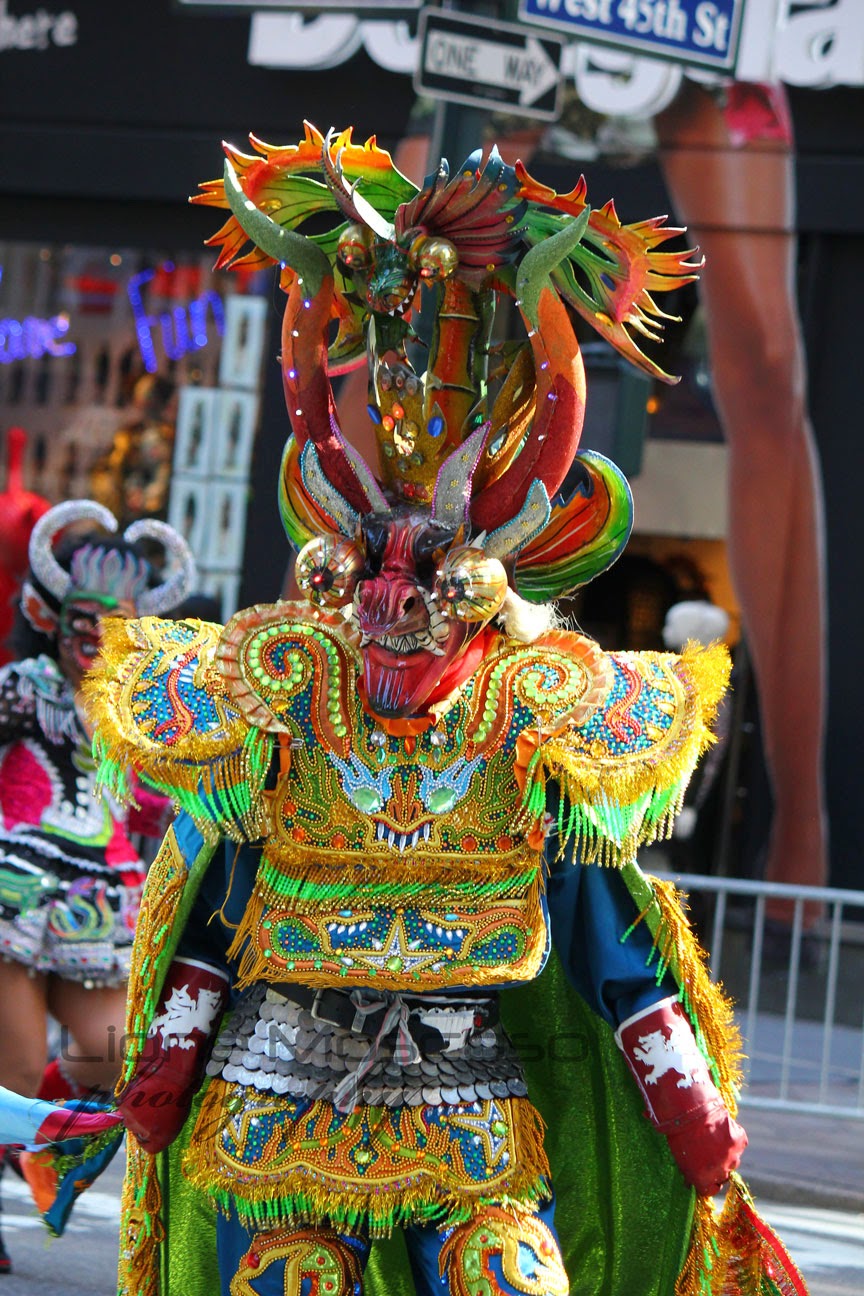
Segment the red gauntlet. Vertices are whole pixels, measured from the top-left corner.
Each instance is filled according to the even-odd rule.
[[[154,1155],[168,1146],[182,1129],[199,1086],[228,997],[228,977],[208,964],[177,957],[170,966],[161,994],[157,1011],[131,1078],[118,1099],[117,1110],[127,1127],[146,1151]]]
[[[710,1075],[686,1015],[677,999],[668,997],[626,1020],[616,1032],[616,1039],[645,1100],[647,1115],[656,1129],[664,1135],[683,1177],[701,1195],[709,1196],[719,1191],[738,1164],[748,1139],[742,1127],[732,1118]]]

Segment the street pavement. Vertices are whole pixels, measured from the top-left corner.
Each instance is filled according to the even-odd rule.
[[[761,1213],[776,1228],[808,1282],[811,1296],[861,1296],[864,1291],[864,1121],[748,1108],[745,1103],[740,1114],[751,1140],[741,1168]],[[0,1281],[0,1296],[114,1296],[122,1160],[118,1157],[98,1183],[80,1198],[65,1236],[59,1240],[49,1239],[30,1202],[25,1186],[7,1173],[3,1181],[3,1230],[16,1270]]]
[[[741,1171],[755,1197],[791,1205],[804,1205],[815,1208],[844,1211],[859,1215],[864,1225],[864,1119],[816,1115],[748,1107],[745,1095],[740,1115],[750,1141],[741,1166]]]

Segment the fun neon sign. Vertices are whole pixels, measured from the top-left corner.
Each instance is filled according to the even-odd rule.
[[[225,334],[225,313],[221,298],[214,290],[208,290],[185,306],[179,305],[154,315],[148,312],[144,303],[142,292],[145,285],[155,277],[155,270],[149,269],[132,276],[126,286],[132,309],[141,356],[146,370],[151,373],[157,372],[159,366],[156,351],[155,337],[160,335],[165,354],[170,360],[177,361],[190,352],[202,349],[208,342],[208,309],[219,334]]]

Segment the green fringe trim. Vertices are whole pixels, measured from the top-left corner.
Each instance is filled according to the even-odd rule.
[[[299,906],[350,902],[376,904],[398,900],[401,906],[411,901],[423,899],[424,904],[433,903],[436,897],[446,898],[448,903],[467,902],[492,902],[521,894],[537,880],[538,869],[534,867],[488,882],[469,880],[454,882],[432,881],[429,877],[413,878],[405,877],[381,882],[353,881],[343,876],[336,882],[317,881],[324,869],[319,864],[305,877],[286,873],[284,864],[265,858],[259,867],[258,881],[271,902],[282,901],[291,902]],[[343,875],[350,870],[341,869]]]
[[[224,834],[235,840],[253,839],[263,835],[269,825],[262,794],[271,763],[275,739],[272,734],[252,727],[247,733],[240,750],[206,763],[162,760],[147,770],[146,779],[148,785],[170,798],[180,810],[186,813],[205,836],[212,837]],[[106,789],[123,804],[133,800],[126,763],[121,763],[111,756],[107,742],[97,737],[94,741],[94,754],[98,762],[97,787]]]
[[[551,1195],[548,1183],[543,1177],[519,1190],[519,1196],[499,1194],[467,1198],[463,1195],[442,1198],[437,1187],[431,1185],[428,1197],[386,1203],[371,1195],[355,1206],[333,1198],[323,1207],[321,1192],[297,1192],[256,1201],[245,1200],[234,1192],[222,1189],[206,1188],[207,1193],[217,1209],[225,1215],[236,1214],[246,1225],[261,1229],[275,1228],[291,1221],[315,1226],[326,1225],[348,1231],[357,1228],[366,1229],[372,1238],[388,1237],[395,1229],[413,1224],[433,1224],[439,1228],[448,1228],[468,1221],[474,1217],[479,1207],[486,1205],[534,1207],[548,1200]]]

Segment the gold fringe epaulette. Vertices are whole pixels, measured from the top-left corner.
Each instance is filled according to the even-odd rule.
[[[585,725],[573,724],[537,745],[526,771],[525,809],[537,821],[547,811],[546,782],[554,779],[561,791],[558,820],[559,835],[581,852],[582,860],[619,866],[635,857],[639,847],[669,835],[698,759],[714,740],[711,728],[728,682],[730,665],[727,649],[719,644],[706,648],[689,644],[680,656],[655,653],[609,653],[615,676],[613,689]]]
[[[104,623],[100,656],[84,681],[85,705],[94,726],[94,751],[99,762],[99,783],[124,802],[133,800],[128,771],[134,770],[188,813],[203,833],[223,833],[236,839],[259,836],[266,828],[266,805],[261,795],[272,754],[273,737],[250,725],[231,700],[213,661],[222,627],[199,621],[170,621],[149,617],[137,621],[112,619]]]

